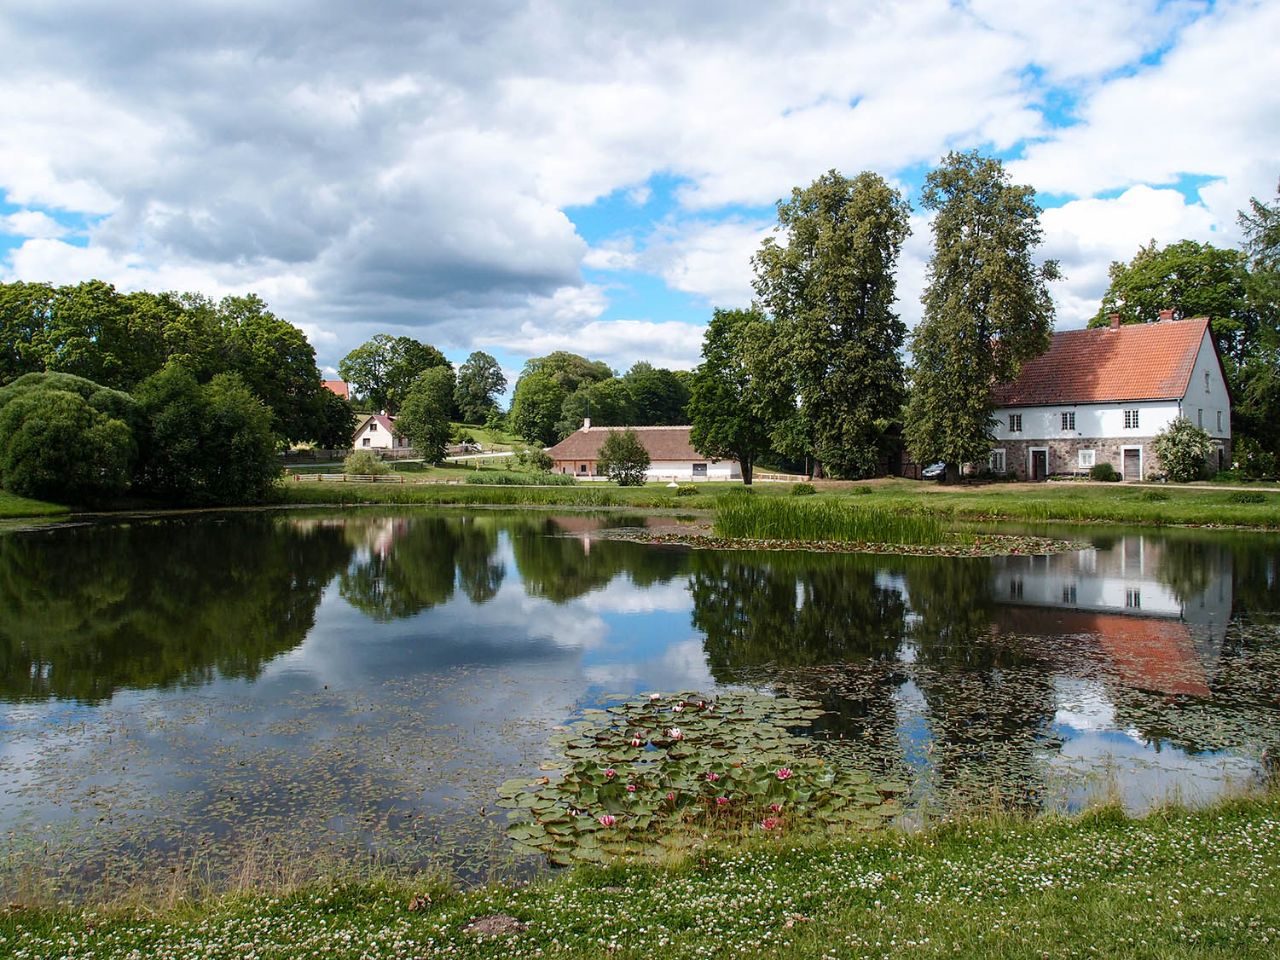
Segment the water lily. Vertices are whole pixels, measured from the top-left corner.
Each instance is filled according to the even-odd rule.
[[[613,779],[616,775],[616,770],[613,768],[606,768],[603,772],[604,776],[608,779]]]
[[[716,798],[716,805],[722,807],[728,805],[730,802],[729,798],[725,796],[720,796]]]
[[[616,821],[616,817],[610,814],[604,814],[596,818],[597,820],[603,827],[611,827],[615,825]]]
[[[770,812],[774,814],[780,814],[783,808],[782,804],[778,803],[770,803],[769,808]]]
[[[720,779],[720,775],[713,772],[709,772],[705,775],[705,779],[709,782],[715,782]]]
[[[666,796],[666,800],[669,802],[674,803],[676,799],[676,794],[673,792],[669,792]]]
[[[772,817],[766,817],[761,822],[762,828],[766,830],[772,830],[778,827],[781,822],[778,818]]]
[[[649,694],[649,701],[657,701],[661,699],[661,695],[658,693],[653,693]]]
[[[672,727],[667,732],[667,736],[674,741],[680,741],[684,739],[684,734],[678,727]]]
[[[678,713],[684,710],[684,704],[677,704],[672,707],[673,711]]]
[[[776,772],[776,777],[781,781],[789,780],[793,775],[793,771],[787,767],[781,767]]]
[[[633,737],[630,742],[632,747],[637,748],[643,746],[644,742],[641,738],[637,737]]]
[[[635,793],[638,787],[634,784],[627,784],[626,788],[627,792],[631,793]]]

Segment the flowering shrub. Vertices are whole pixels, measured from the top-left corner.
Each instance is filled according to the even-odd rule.
[[[1155,437],[1152,446],[1163,467],[1165,473],[1173,482],[1187,482],[1199,479],[1206,474],[1208,460],[1214,449],[1213,443],[1208,433],[1183,416],[1171,421],[1167,428]]]
[[[499,787],[499,805],[512,808],[513,823],[507,831],[521,852],[546,854],[553,862],[600,861],[619,855],[656,856],[664,850],[685,848],[717,834],[761,828],[775,834],[800,825],[853,829],[878,827],[900,809],[894,796],[906,790],[904,783],[873,783],[868,775],[813,756],[812,743],[794,733],[822,714],[812,703],[787,698],[735,692],[712,699],[692,695],[652,696],[623,702],[602,710],[590,710],[553,741],[564,753],[559,767],[536,779],[513,779]],[[670,725],[678,716],[681,727]]]

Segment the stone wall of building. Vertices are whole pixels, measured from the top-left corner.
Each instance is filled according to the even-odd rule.
[[[996,449],[1005,449],[1006,471],[1013,472],[1021,479],[1030,479],[1030,452],[1032,448],[1048,450],[1048,475],[1086,474],[1089,468],[1079,466],[1079,450],[1095,450],[1095,464],[1108,463],[1123,476],[1123,447],[1140,447],[1142,451],[1142,479],[1161,472],[1161,465],[1153,449],[1153,437],[1126,437],[1101,439],[1002,440]],[[1210,465],[1213,469],[1229,468],[1231,463],[1231,440],[1214,441],[1222,447],[1221,463],[1214,457]]]

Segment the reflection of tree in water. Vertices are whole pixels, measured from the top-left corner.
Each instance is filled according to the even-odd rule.
[[[1280,541],[1273,535],[1255,534],[1234,539],[1231,544],[1234,567],[1233,598],[1233,614],[1246,616],[1253,623],[1265,623],[1274,625],[1280,623]]]
[[[933,779],[943,805],[949,807],[962,798],[989,799],[995,792],[1003,802],[1037,807],[1044,792],[1043,770],[1034,753],[1051,741],[1051,726],[1056,710],[1052,665],[1037,654],[1037,645],[1024,643],[1018,636],[1002,635],[992,629],[995,607],[990,591],[992,576],[990,560],[939,560],[919,558],[908,566],[906,579],[914,617],[911,632],[917,655],[915,678],[927,704]]]
[[[625,574],[634,585],[642,587],[671,581],[687,569],[689,551],[606,539],[590,539],[588,533],[605,525],[600,518],[580,516],[559,518],[526,517],[524,521],[510,525],[514,557],[527,595],[562,604],[604,587],[615,578]]]
[[[213,520],[202,518],[87,526],[0,537],[0,699],[67,698],[96,703],[123,688],[159,688],[207,682],[215,675],[253,679],[267,661],[299,644],[311,628],[322,590],[348,559],[349,550],[339,529],[295,524],[277,517],[245,514]]]
[[[353,607],[382,622],[413,616],[452,599],[457,584],[471,601],[479,604],[493,598],[503,582],[506,568],[495,559],[498,543],[498,518],[461,515],[445,517],[420,516],[373,519],[365,528],[366,547],[340,577],[340,595]]]

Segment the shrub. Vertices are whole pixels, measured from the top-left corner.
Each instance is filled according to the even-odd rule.
[[[345,458],[343,472],[348,475],[384,475],[391,473],[391,467],[377,456],[373,451],[360,449],[354,451]]]
[[[1141,494],[1140,499],[1145,502],[1167,502],[1170,498],[1168,493],[1160,490],[1146,490]]]
[[[1229,497],[1229,501],[1236,504],[1262,504],[1268,502],[1268,497],[1265,493],[1248,491],[1250,492],[1238,492],[1234,493]],[[1276,502],[1280,503],[1280,499]]]
[[[856,495],[870,495],[872,492],[871,488],[863,486],[859,486],[850,489],[849,493]]]
[[[699,492],[696,486],[690,485],[680,485],[676,491],[676,497],[684,497],[696,495]]]
[[[643,485],[646,479],[646,472],[650,464],[650,458],[646,449],[633,429],[628,428],[623,430],[611,430],[601,446],[598,462],[604,473],[621,486],[636,486]]]
[[[1242,437],[1237,440],[1233,454],[1234,464],[1244,476],[1253,479],[1277,476],[1277,456],[1265,448],[1257,441],[1248,437]]]
[[[1187,482],[1201,478],[1207,473],[1207,461],[1214,449],[1212,440],[1206,431],[1196,426],[1184,416],[1173,420],[1166,429],[1156,436],[1152,444],[1154,452],[1159,459],[1168,478],[1176,482]]]
[[[816,491],[815,487],[809,483],[802,482],[792,486],[790,493],[793,496],[805,496],[814,495]]]
[[[1097,481],[1110,482],[1118,482],[1121,478],[1120,474],[1109,462],[1103,462],[1095,464],[1090,470],[1089,473],[1090,478]]]

